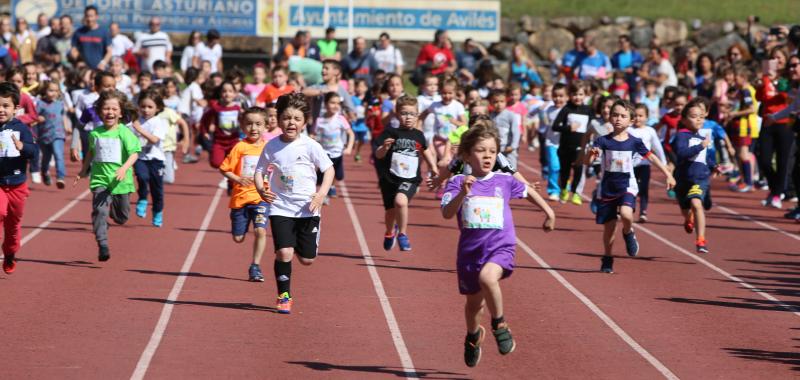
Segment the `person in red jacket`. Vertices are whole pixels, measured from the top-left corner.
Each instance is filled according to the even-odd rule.
[[[456,68],[456,62],[449,43],[447,32],[444,30],[436,30],[434,41],[423,46],[416,60],[416,66],[421,67],[424,72],[429,72],[434,75],[438,75],[447,72],[453,72]]]

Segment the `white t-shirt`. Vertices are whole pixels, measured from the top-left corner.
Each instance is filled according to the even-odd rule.
[[[450,133],[454,131],[457,127],[452,121],[458,118],[463,119],[465,115],[465,107],[459,102],[455,100],[446,105],[439,101],[433,103],[430,108],[434,117],[434,132],[435,136],[441,139],[448,139]]]
[[[658,135],[655,129],[646,125],[644,128],[629,127],[627,131],[632,136],[641,139],[645,145],[647,149],[655,153],[658,158],[662,163],[666,162],[665,155]],[[634,160],[633,158],[634,167],[642,165],[650,165],[650,161],[642,157],[638,154],[634,154]]]
[[[211,65],[211,73],[214,73],[218,71],[218,61],[222,58],[223,52],[221,45],[217,44],[210,48],[201,42],[196,49],[196,54],[199,58],[201,62],[205,61],[209,61]]]
[[[350,124],[345,117],[340,114],[337,114],[330,118],[320,117],[316,119],[315,130],[317,139],[330,158],[337,158],[342,156],[345,145],[346,130],[352,129]]]
[[[670,62],[666,59],[662,59],[659,65],[651,65],[650,72],[649,74],[654,77],[657,77],[662,74],[667,76],[667,80],[663,83],[661,85],[658,90],[659,94],[663,94],[664,89],[669,86],[678,86],[678,79],[674,68]]]
[[[75,111],[77,119],[80,120],[84,112],[89,108],[94,107],[95,101],[99,98],[99,94],[96,92],[90,92],[86,91],[86,92],[76,94],[77,96],[75,102]],[[84,130],[89,131],[93,130],[96,124],[92,121],[87,122],[89,123],[84,124]]]
[[[558,107],[553,104],[540,112],[540,122],[546,128],[544,132],[545,138],[545,146],[552,147],[559,147],[560,141],[560,132],[553,130],[552,125],[563,107]]]
[[[192,61],[198,50],[193,46],[186,46],[183,51],[181,58],[180,67],[182,72],[185,72],[188,68],[192,66]]]
[[[122,34],[118,34],[117,36],[113,37],[111,41],[112,51],[112,57],[123,57],[128,50],[133,49],[134,43],[126,35]]]
[[[391,45],[385,49],[378,49],[374,48],[370,50],[380,69],[387,73],[395,73],[398,66],[403,66],[404,62],[402,52],[393,45]]]
[[[129,98],[127,99],[132,99],[133,96],[132,91],[132,80],[127,74],[123,74],[117,82],[115,88],[119,91],[125,94]]]
[[[165,155],[162,146],[168,131],[168,127],[167,122],[164,118],[157,115],[145,121],[141,119],[142,129],[159,138],[159,142],[152,144],[135,130],[134,128],[130,128],[139,139],[142,150],[139,154],[138,159],[147,161],[156,160],[165,161]]]
[[[429,108],[432,104],[436,102],[441,101],[441,96],[437,93],[436,95],[430,96],[424,94],[418,95],[417,99],[418,101],[418,110],[420,113]],[[422,130],[429,144],[431,144],[434,133],[434,129],[435,115],[428,115],[422,122]]]
[[[189,116],[190,124],[195,124],[199,123],[203,115],[203,108],[196,102],[203,99],[204,99],[202,90],[199,84],[194,82],[181,91],[181,100],[178,111],[183,114]]]
[[[137,35],[134,47],[134,51],[138,52],[143,49],[147,49],[147,55],[145,61],[144,69],[152,71],[152,66],[155,61],[160,60],[167,61],[166,59],[167,53],[172,51],[173,47],[169,37],[166,33],[161,31],[154,33],[141,33]]]
[[[294,141],[285,142],[280,138],[271,139],[264,148],[256,167],[256,173],[269,173],[270,190],[278,196],[269,208],[270,216],[282,216],[296,218],[311,217],[319,215],[319,211],[312,213],[309,209],[310,202],[317,190],[317,170],[324,172],[333,165],[321,145],[306,135],[299,135]]]

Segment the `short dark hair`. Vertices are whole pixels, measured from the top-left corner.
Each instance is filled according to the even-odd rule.
[[[168,65],[165,61],[161,60],[157,60],[152,64],[154,72],[156,70],[165,69],[169,66]]]
[[[310,108],[307,100],[305,96],[301,93],[295,93],[297,92],[283,95],[278,98],[276,107],[278,112],[279,117],[290,108],[296,109],[303,113],[304,116],[307,122],[310,117]]]
[[[622,99],[618,99],[612,104],[611,108],[613,111],[613,108],[618,107],[622,107],[626,110],[627,110],[631,119],[634,117],[635,113],[635,108],[633,104],[629,101]]]
[[[209,29],[206,36],[207,38],[207,40],[212,40],[219,39],[222,37],[221,36],[220,32],[216,29]]]
[[[325,33],[326,35],[330,33],[334,33],[336,30],[336,28],[332,26],[330,26],[325,29]]]
[[[268,117],[266,108],[255,106],[251,107],[250,107],[243,110],[241,116],[242,120],[247,115],[253,114],[260,115],[264,118],[265,122]]]
[[[152,87],[154,88],[149,88],[140,93],[137,100],[137,104],[141,104],[141,101],[145,99],[149,99],[153,101],[156,105],[157,109],[159,112],[163,111],[165,106],[163,100],[163,95],[161,89],[157,87]]]
[[[325,94],[323,99],[325,104],[326,104],[332,100],[334,98],[340,98],[341,100],[341,97],[338,92],[330,91]]]
[[[109,77],[114,78],[113,74],[107,71],[96,71],[95,74],[94,81],[94,85],[97,89],[98,88],[102,85],[102,82],[105,77]]]
[[[93,10],[96,14],[99,13],[97,6],[93,5],[89,5],[84,8],[84,14],[86,14],[88,12]]]
[[[0,82],[0,98],[11,98],[12,101],[15,107],[19,105],[20,99],[20,91],[15,85],[10,82]]]

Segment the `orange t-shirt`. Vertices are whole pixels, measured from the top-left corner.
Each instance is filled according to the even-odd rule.
[[[256,101],[257,104],[270,104],[276,101],[282,95],[294,92],[295,90],[292,86],[287,84],[281,90],[271,83],[264,88],[264,90],[257,96]]]
[[[220,170],[226,172],[231,172],[241,177],[246,177],[253,178],[255,175],[255,169],[265,144],[260,138],[257,143],[251,143],[247,141],[241,141],[236,144],[220,166]],[[261,203],[262,200],[256,189],[255,185],[245,186],[234,183],[229,204],[229,208],[238,209],[248,205]]]

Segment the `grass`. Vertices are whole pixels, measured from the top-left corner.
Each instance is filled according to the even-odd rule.
[[[758,15],[762,24],[769,25],[775,23],[797,23],[800,12],[800,0],[696,0],[692,1],[682,0],[520,0],[503,0],[501,5],[502,15],[515,19],[524,14],[546,18],[583,15],[597,17],[608,16],[613,18],[619,16],[633,16],[652,20],[665,17],[686,20],[699,19],[705,21],[745,21],[748,15]]]

